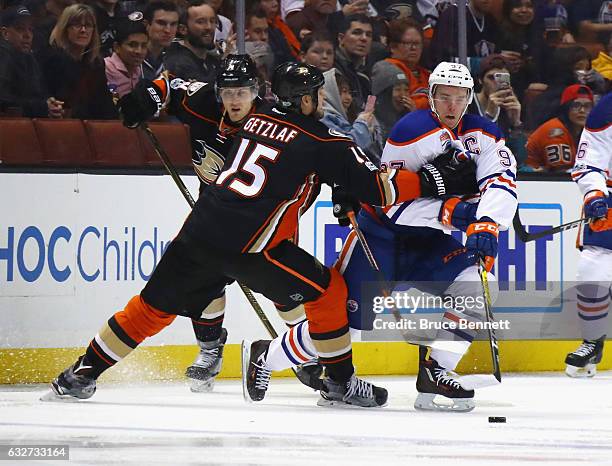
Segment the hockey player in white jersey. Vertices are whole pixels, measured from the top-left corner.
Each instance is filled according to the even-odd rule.
[[[609,310],[612,279],[612,193],[612,92],[604,96],[590,113],[579,144],[572,178],[577,183],[584,198],[584,217],[596,219],[579,231],[578,246],[581,251],[578,265],[577,282],[577,312],[581,326],[583,343],[566,357],[566,372],[570,377],[595,376],[596,366],[602,359]]]
[[[383,152],[381,163],[391,168],[402,167],[414,170],[430,162],[436,157],[452,149],[456,158],[471,159],[476,165],[477,184],[473,191],[481,195],[478,203],[465,202],[458,198],[450,198],[443,202],[432,198],[421,198],[385,209],[362,209],[358,216],[359,225],[365,236],[387,281],[429,282],[432,288],[424,291],[455,296],[477,295],[483,297],[476,263],[482,259],[490,272],[497,254],[498,229],[510,226],[517,205],[515,160],[497,125],[479,116],[464,114],[473,97],[473,80],[465,65],[442,62],[429,77],[430,109],[413,112],[403,117],[392,130]],[[421,351],[417,384],[418,395],[415,405],[416,409],[469,411],[474,408],[474,391],[462,388],[453,371],[471,344],[475,332],[456,329],[439,331],[430,351]],[[316,353],[309,338],[306,324],[301,324],[271,342],[263,341],[243,344],[243,358],[245,395],[252,400],[263,399],[270,372],[311,359]],[[372,311],[372,304],[361,300],[361,283],[378,281],[357,241],[355,232],[350,232],[336,265],[347,281],[349,326],[354,330],[371,330],[375,315]],[[484,321],[484,308],[476,307],[468,310],[447,309],[443,317],[445,322],[457,322],[462,319],[473,322]],[[468,234],[465,246],[446,233],[455,227]],[[435,399],[439,394],[448,399],[445,404],[436,403]],[[491,287],[496,288],[493,275],[489,275]]]

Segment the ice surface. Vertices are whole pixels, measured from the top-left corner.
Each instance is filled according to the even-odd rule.
[[[243,402],[239,380],[218,380],[214,393],[194,394],[181,382],[134,384],[102,383],[91,400],[73,403],[44,403],[37,400],[47,389],[43,386],[0,386],[0,444],[70,444],[70,464],[94,465],[131,464],[147,465],[244,464],[282,465],[446,465],[583,464],[612,464],[612,372],[601,372],[593,379],[571,379],[562,374],[506,375],[501,385],[482,389],[476,393],[476,409],[470,413],[432,413],[415,411],[412,405],[416,395],[413,377],[386,377],[368,378],[390,390],[389,406],[378,409],[337,409],[316,407],[318,395],[291,379],[273,379],[265,401],[250,405]],[[507,424],[488,424],[488,416],[507,416]],[[18,461],[16,465],[37,464],[62,465],[62,461],[44,462]]]

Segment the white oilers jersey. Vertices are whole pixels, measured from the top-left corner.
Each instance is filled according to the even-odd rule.
[[[590,113],[579,143],[574,167],[572,173],[572,177],[577,183],[583,195],[593,190],[598,190],[612,193],[612,92],[604,96]]]
[[[506,145],[501,132],[495,124],[479,116],[470,114],[465,115],[456,129],[451,131],[443,126],[429,110],[420,110],[408,114],[398,121],[392,130],[386,143],[381,160],[381,164],[390,168],[403,168],[417,172],[421,166],[432,161],[446,150],[451,139],[461,142],[463,148],[473,153],[478,184],[480,191],[480,202],[475,218],[489,217],[503,228],[510,226],[517,207],[516,176],[516,161],[511,151]],[[438,215],[442,201],[431,198],[421,198],[408,202],[385,209],[387,217],[397,225],[446,229],[438,220]]]

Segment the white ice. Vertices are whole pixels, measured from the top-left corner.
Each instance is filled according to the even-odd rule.
[[[44,386],[0,386],[0,444],[64,444],[70,446],[70,464],[88,465],[131,464],[147,465],[244,464],[283,465],[446,465],[583,464],[612,464],[612,372],[601,372],[593,379],[571,379],[560,373],[545,374],[506,375],[501,385],[482,389],[476,393],[477,408],[471,413],[435,413],[414,411],[415,392],[414,377],[387,377],[369,378],[390,390],[389,406],[379,409],[337,409],[316,407],[318,396],[294,380],[273,379],[265,401],[250,405],[244,403],[239,380],[218,381],[213,394],[194,394],[181,382],[134,384],[101,383],[93,399],[75,403],[44,403],[37,400],[46,390]],[[506,416],[507,424],[489,424],[487,416]],[[65,463],[54,461],[29,463],[59,465]],[[27,460],[14,463],[25,466]]]

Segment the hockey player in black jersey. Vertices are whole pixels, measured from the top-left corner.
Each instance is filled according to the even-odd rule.
[[[99,375],[125,357],[147,337],[154,335],[171,323],[176,317],[198,315],[219,296],[227,283],[236,280],[281,305],[290,306],[300,303],[305,307],[310,333],[321,362],[326,369],[323,391],[339,402],[367,407],[385,405],[387,398],[386,390],[357,378],[354,373],[346,307],[347,291],[343,278],[337,270],[326,267],[315,258],[292,242],[300,217],[309,205],[320,183],[339,184],[365,203],[384,206],[423,196],[433,197],[463,192],[473,177],[473,167],[458,168],[441,161],[426,165],[417,172],[394,169],[379,171],[353,142],[318,122],[322,112],[324,78],[321,73],[310,65],[291,63],[279,66],[273,77],[273,90],[280,99],[278,104],[269,110],[251,114],[239,130],[220,174],[199,199],[174,241],[169,246],[140,295],[133,297],[123,310],[112,316],[90,343],[85,353],[52,382],[52,391],[46,398],[88,398],[93,395]]]
[[[188,82],[163,74],[154,81],[141,80],[136,89],[122,100],[120,104],[126,124],[135,127],[142,121],[153,117],[159,111],[159,104],[171,114],[190,126],[192,142],[192,156],[194,169],[200,180],[200,191],[215,181],[232,146],[235,134],[248,116],[264,105],[257,93],[259,86],[256,66],[248,55],[229,55],[222,63],[214,83]],[[224,346],[227,338],[227,331],[223,327],[225,308],[225,291],[197,316],[192,317],[192,325],[200,350],[194,362],[186,369],[186,375],[190,380],[190,387],[193,392],[208,392],[214,388],[214,380],[221,370]],[[321,371],[320,367],[310,365],[296,369],[298,378],[311,388],[320,389],[320,382],[317,376]],[[288,309],[278,307],[279,315],[289,327],[306,320],[303,306],[297,305]]]

